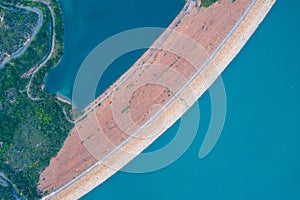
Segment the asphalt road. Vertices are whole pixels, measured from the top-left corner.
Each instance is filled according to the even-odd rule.
[[[26,44],[26,45],[20,48],[19,50],[12,54],[10,58],[6,60],[2,63],[0,65],[0,69],[4,67],[6,63],[10,62],[10,60],[17,58],[23,54],[27,49],[32,41],[35,37],[39,31],[43,23],[43,15],[42,11],[37,8],[29,7],[25,6],[27,7],[17,6],[18,5],[14,6],[13,7],[21,9],[24,9],[28,11],[33,12],[37,14],[38,14],[38,19],[33,32],[29,40]],[[0,7],[6,9],[11,9],[6,7],[5,7],[1,5],[0,6]]]

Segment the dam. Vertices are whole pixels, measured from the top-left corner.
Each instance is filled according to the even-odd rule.
[[[238,0],[233,3],[231,0],[222,0],[207,8],[198,8],[195,1],[188,1],[182,10],[166,31],[162,34],[147,52],[113,85],[86,108],[84,114],[76,122],[76,127],[72,130],[63,147],[56,157],[52,159],[48,168],[41,174],[39,187],[39,191],[47,191],[51,194],[44,199],[71,199],[78,198],[91,190],[104,181],[130,161],[148,146],[189,109],[198,98],[203,94],[222,72],[247,41],[273,5],[274,0]]]

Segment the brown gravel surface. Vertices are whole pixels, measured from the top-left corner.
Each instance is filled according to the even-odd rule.
[[[257,27],[274,3],[274,0],[259,0],[251,10],[247,17],[214,58],[179,96],[159,115],[149,124],[142,129],[138,134],[131,138],[130,136],[134,133],[162,107],[168,101],[199,68],[218,46],[235,24],[250,3],[250,0],[238,0],[234,3],[230,0],[222,0],[207,8],[193,8],[189,14],[185,16],[181,22],[161,46],[162,49],[157,49],[141,68],[139,69],[114,92],[76,125],[67,139],[63,147],[55,158],[52,158],[49,167],[40,175],[39,191],[54,191],[72,180],[100,160],[105,159],[103,163],[99,165],[87,174],[55,196],[53,199],[77,199],[104,181],[132,159],[148,146],[179,118],[208,88],[220,74],[239,51]],[[137,66],[136,65],[151,51],[149,49],[137,62],[134,66],[120,78],[118,82]],[[132,139],[112,155],[111,152],[129,137]],[[108,92],[112,89],[112,85],[106,92],[89,105],[92,106]],[[183,10],[170,26],[171,28]]]

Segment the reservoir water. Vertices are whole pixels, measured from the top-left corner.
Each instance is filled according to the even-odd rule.
[[[225,124],[220,140],[210,154],[203,159],[198,159],[198,153],[209,124],[211,112],[210,98],[207,91],[198,101],[201,112],[201,118],[197,135],[191,146],[178,160],[168,167],[154,172],[137,174],[123,172],[119,172],[81,199],[83,200],[104,199],[115,200],[122,199],[143,200],[184,199],[194,200],[245,199],[270,199],[275,200],[283,199],[296,200],[300,199],[300,80],[300,63],[299,59],[300,31],[300,0],[278,0],[274,7],[240,53],[222,74],[227,96],[227,112]],[[177,0],[167,0],[139,1],[135,0],[121,1],[107,1],[93,0],[79,1],[61,0],[64,15],[65,27],[65,54],[61,63],[49,73],[46,83],[46,89],[54,93],[59,92],[71,98],[71,90],[77,70],[85,57],[97,44],[116,33],[133,28],[147,26],[154,26],[167,27],[183,6],[185,1]],[[119,77],[141,55],[142,51],[137,51],[124,58],[111,67],[99,84],[100,88],[98,92],[102,91]],[[180,120],[152,145],[146,151],[152,151],[160,148],[172,140],[180,125]],[[123,67],[117,67],[121,62]]]
[[[65,33],[65,46],[64,55],[59,65],[48,74],[45,84],[45,89],[50,92],[54,93],[58,92],[67,97],[72,98],[72,89],[76,74],[80,66],[83,61],[93,48],[106,39],[114,35],[127,30],[142,27],[167,27],[173,20],[181,10],[185,2],[184,0],[168,0],[164,1],[154,0],[150,2],[133,0],[124,1],[118,0],[113,1],[93,0],[85,0],[85,2],[70,0],[60,1],[63,9]],[[124,73],[142,54],[146,50],[137,50],[123,57],[112,64],[99,84],[99,90],[97,95],[99,95]]]

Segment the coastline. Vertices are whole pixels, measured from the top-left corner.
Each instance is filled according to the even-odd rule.
[[[52,26],[53,32],[52,34],[51,49],[49,53],[45,59],[39,65],[35,66],[32,67],[29,71],[25,73],[27,77],[28,76],[31,76],[26,89],[27,95],[32,101],[40,100],[40,98],[38,96],[37,98],[32,96],[30,93],[30,89],[34,75],[38,73],[39,70],[45,66],[52,57],[54,52],[55,52],[56,34],[55,21],[55,15],[53,10],[50,4],[50,2],[40,0],[36,0],[36,2],[44,3],[48,8],[51,14]]]
[[[196,93],[198,98],[206,91],[213,82],[222,72],[238,53],[247,41],[249,39],[275,2],[275,0],[257,0],[254,6],[234,32],[229,38],[199,75],[195,77],[189,85],[187,89],[182,92],[180,96],[189,102],[188,107],[184,108],[187,110],[195,101],[191,95],[189,89]],[[148,137],[147,139],[133,138],[116,152],[102,163],[92,169],[84,176],[57,194],[52,198],[51,194],[43,199],[77,199],[79,198],[103,182],[126,164],[148,146],[156,139],[182,115],[181,111],[178,111],[178,105],[180,104],[180,100],[176,99],[171,104],[167,106],[163,113],[170,117],[166,124],[163,125],[163,129],[153,137]],[[160,115],[147,127],[139,133],[146,136],[149,135],[153,135],[152,130],[156,130],[157,127],[161,127]],[[130,156],[125,155],[124,152],[131,152]]]
[[[71,100],[67,97],[58,92],[56,95],[57,100],[63,103],[64,103],[68,104],[72,106],[72,104]]]
[[[29,9],[36,9],[42,12],[42,16],[40,20],[42,24],[40,29],[23,55],[10,62],[9,67],[2,69],[6,71],[1,83],[1,90],[5,91],[10,87],[15,88],[14,98],[17,98],[16,103],[7,103],[0,105],[7,109],[2,109],[3,114],[2,125],[8,123],[13,124],[10,128],[3,130],[3,136],[8,135],[12,138],[23,138],[17,141],[11,139],[0,142],[10,148],[2,148],[1,157],[1,171],[5,172],[14,184],[17,192],[23,198],[34,199],[41,197],[37,191],[38,179],[41,171],[46,168],[51,157],[55,156],[65,140],[68,132],[72,129],[73,125],[64,118],[63,113],[59,106],[59,102],[55,99],[55,94],[43,94],[43,80],[46,73],[61,59],[63,44],[63,32],[60,6],[57,0],[39,0],[30,2],[21,0],[16,3],[15,7],[23,7]],[[35,156],[35,158],[24,156],[26,153],[22,154],[10,153],[19,148],[20,144],[24,147],[21,150]],[[33,141],[25,136],[29,127],[34,133],[30,135],[40,139]],[[9,198],[12,191],[5,191],[1,190],[1,196]],[[16,169],[13,165],[22,160],[23,169]],[[31,79],[23,79],[22,74],[27,71]],[[49,135],[43,133],[46,128]],[[39,103],[33,101],[43,99]],[[40,122],[40,126],[32,125]],[[36,63],[41,63],[38,69]],[[23,115],[16,115],[16,111]],[[48,117],[41,117],[44,113]],[[55,138],[55,142],[50,138],[51,137]],[[25,127],[24,124],[32,124]],[[34,159],[35,164],[31,165]],[[30,91],[30,95],[25,93]],[[21,132],[19,127],[23,127]],[[68,108],[71,106],[63,105]],[[4,99],[6,98],[6,94],[4,94]],[[42,98],[33,98],[38,96]],[[23,183],[27,183],[25,187]],[[30,109],[30,114],[27,113]],[[47,126],[52,127],[47,129]],[[47,146],[47,148],[42,147]]]

